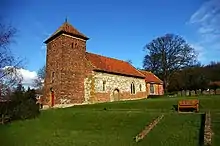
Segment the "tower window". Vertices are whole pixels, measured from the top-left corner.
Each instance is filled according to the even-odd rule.
[[[139,85],[140,91],[142,91],[142,85],[141,84]]]
[[[56,72],[52,72],[52,78],[51,82],[54,83],[55,73]]]
[[[131,84],[131,94],[135,94],[135,86],[133,82]]]
[[[73,45],[74,45],[72,42],[71,46],[73,49]]]

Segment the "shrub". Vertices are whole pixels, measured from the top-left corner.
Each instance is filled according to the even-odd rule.
[[[18,89],[14,92],[10,98],[10,100],[8,100],[5,102],[0,102],[0,115],[4,114],[5,115],[9,116],[11,119],[12,120],[21,120],[33,118],[39,115],[39,107],[36,103],[35,92],[35,90],[30,90],[29,88],[26,92],[21,88]]]

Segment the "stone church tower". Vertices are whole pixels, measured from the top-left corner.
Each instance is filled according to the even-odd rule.
[[[85,59],[86,61],[86,42],[88,38],[77,30],[70,24],[66,21],[52,36],[48,38],[45,42],[47,46],[46,64],[46,68],[45,87],[44,96],[49,103],[60,104],[62,99],[67,99],[71,103],[84,103],[84,80],[86,72]],[[51,94],[54,95],[52,99]]]

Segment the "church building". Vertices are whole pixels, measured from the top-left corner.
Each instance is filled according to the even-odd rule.
[[[128,62],[92,53],[86,52],[86,43],[89,38],[80,32],[67,22],[65,22],[56,32],[45,41],[47,47],[46,64],[46,75],[44,84],[45,88],[44,95],[50,106],[58,105],[63,103],[70,104],[85,104],[102,102],[106,102],[137,99],[146,98],[150,95],[163,95],[163,82],[151,72],[138,70],[130,64]]]

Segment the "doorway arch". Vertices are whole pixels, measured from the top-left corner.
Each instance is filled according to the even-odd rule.
[[[119,89],[117,87],[115,90],[114,88],[113,95],[113,100],[115,101],[119,101],[120,95]]]

